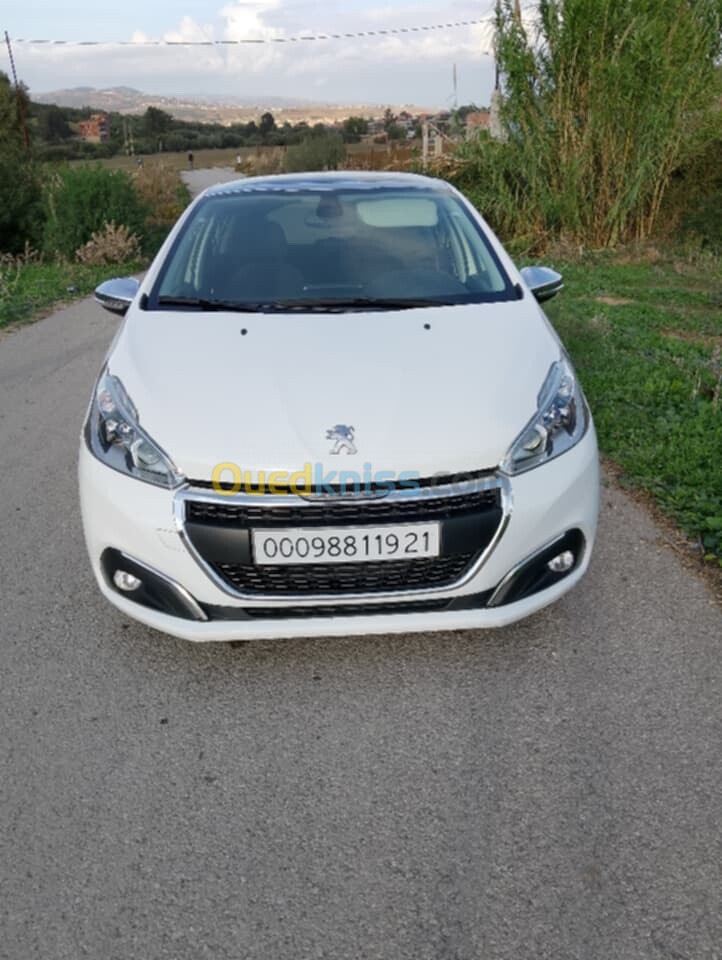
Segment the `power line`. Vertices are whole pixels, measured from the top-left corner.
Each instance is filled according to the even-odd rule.
[[[389,27],[381,29],[360,31],[307,34],[285,37],[250,38],[211,40],[125,40],[111,41],[14,38],[14,43],[28,45],[83,46],[91,47],[104,46],[129,46],[134,47],[155,46],[181,46],[185,47],[202,46],[230,46],[252,44],[302,43],[308,41],[325,41],[364,38],[381,38],[391,35],[405,35],[488,24],[494,21],[494,15],[481,18],[436,24],[401,27]]]
[[[27,153],[30,146],[29,139],[29,135],[26,123],[23,97],[19,86],[12,48],[11,41],[8,32],[5,30],[5,38],[10,62],[16,96],[18,118],[23,134],[25,148]]]

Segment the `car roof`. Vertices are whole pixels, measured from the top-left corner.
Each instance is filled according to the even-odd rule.
[[[448,191],[452,189],[449,184],[442,180],[417,174],[397,172],[341,171],[284,174],[267,176],[249,177],[227,182],[210,187],[203,193],[205,197],[243,192],[264,191],[274,192],[333,189],[342,190],[410,188],[431,190],[435,192]]]

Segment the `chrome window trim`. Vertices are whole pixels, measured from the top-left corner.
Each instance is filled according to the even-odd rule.
[[[513,499],[509,477],[496,473],[483,478],[483,490],[500,489],[502,517],[492,539],[480,556],[459,579],[443,587],[405,591],[344,593],[316,595],[302,594],[247,594],[233,588],[211,568],[196,549],[185,529],[185,503],[189,500],[216,503],[235,503],[240,505],[274,507],[295,506],[310,507],[318,504],[318,500],[312,500],[291,494],[285,495],[266,495],[236,494],[232,496],[197,490],[187,485],[175,491],[173,503],[174,522],[182,541],[192,557],[210,580],[226,595],[253,605],[290,606],[335,606],[340,602],[365,604],[371,601],[398,602],[399,597],[428,598],[442,597],[463,587],[475,577],[488,560],[507,529],[513,509]],[[393,491],[383,502],[388,503],[394,500],[434,500],[466,495],[471,491],[454,489],[458,483],[442,487],[420,488],[414,491]],[[354,502],[372,501],[376,498],[354,498]]]

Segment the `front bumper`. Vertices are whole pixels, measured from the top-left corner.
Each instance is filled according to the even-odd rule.
[[[587,569],[596,531],[599,495],[599,470],[595,431],[591,424],[584,438],[572,450],[548,464],[511,479],[507,489],[504,521],[499,533],[471,574],[452,587],[362,598],[344,597],[342,614],[334,614],[341,604],[335,595],[310,599],[244,598],[225,587],[200,564],[180,532],[175,494],[124,476],[98,462],[81,442],[79,465],[80,499],[85,536],[92,567],[102,593],[121,611],[155,629],[194,642],[397,633],[495,627],[512,623],[555,601],[579,581]],[[573,532],[581,549],[572,571],[529,596],[496,605],[514,572],[533,556]],[[180,599],[173,615],[137,602],[118,592],[112,584],[111,560],[121,555],[165,584]],[[326,608],[325,615],[314,615],[319,608]]]

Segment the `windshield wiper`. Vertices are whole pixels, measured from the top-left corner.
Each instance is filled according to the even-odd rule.
[[[366,297],[344,298],[297,299],[262,302],[248,302],[177,296],[159,296],[157,302],[159,306],[175,306],[196,308],[208,311],[226,311],[255,313],[308,312],[344,312],[348,310],[398,310],[453,305],[454,301],[438,299],[412,298],[376,298]]]
[[[334,298],[302,299],[278,301],[263,305],[264,309],[275,312],[292,311],[321,311],[326,312],[369,309],[390,310],[397,310],[452,305],[454,301],[439,299],[417,298],[391,298],[356,297],[352,298]]]
[[[193,307],[208,311],[260,312],[267,308],[267,304],[254,303],[189,297],[159,296],[157,302],[159,306],[170,306]]]

